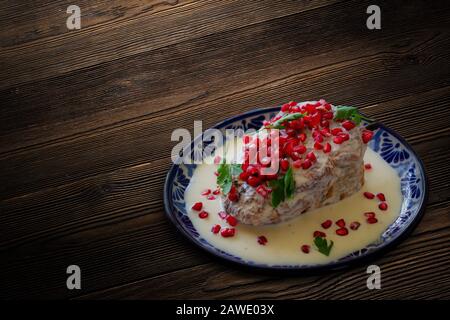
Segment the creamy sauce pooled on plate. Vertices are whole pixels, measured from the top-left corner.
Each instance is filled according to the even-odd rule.
[[[235,228],[237,233],[232,237],[222,237],[220,233],[214,234],[210,229],[218,223],[223,228],[230,227],[227,222],[219,217],[218,212],[224,211],[220,195],[215,196],[216,200],[208,200],[206,195],[200,195],[205,189],[217,190],[215,170],[219,167],[213,164],[202,164],[197,166],[185,194],[186,209],[194,226],[202,237],[214,246],[233,255],[238,256],[245,260],[271,265],[302,264],[325,264],[343,257],[378,241],[381,235],[399,216],[402,199],[400,179],[395,171],[377,154],[368,147],[364,157],[364,163],[370,163],[372,168],[365,171],[365,183],[361,190],[337,203],[307,212],[291,220],[278,224],[262,226],[252,226],[239,223]],[[328,257],[316,250],[313,234],[316,230],[325,232],[327,241],[331,240],[335,243]],[[387,210],[380,210],[378,206],[381,201],[377,197],[368,200],[364,195],[366,191],[376,194],[381,192],[385,195],[388,206]],[[345,236],[336,235],[336,230],[340,228],[334,223],[340,219],[344,219],[349,233]],[[203,209],[209,213],[208,218],[200,219],[198,211],[191,210],[195,202],[203,202]],[[370,224],[366,221],[365,212],[375,212],[378,222]],[[326,230],[320,225],[328,219],[333,220],[333,225]],[[355,221],[360,222],[358,230],[350,230],[350,223]],[[258,244],[258,236],[264,236],[268,239],[266,245]],[[310,245],[310,253],[304,253],[301,249],[302,245]]]

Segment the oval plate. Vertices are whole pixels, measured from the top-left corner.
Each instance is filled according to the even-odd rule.
[[[196,245],[217,257],[242,265],[261,269],[284,270],[294,271],[299,270],[338,269],[374,256],[384,252],[403,239],[410,233],[420,220],[423,215],[428,194],[427,180],[423,164],[409,144],[394,131],[382,125],[376,131],[368,146],[377,153],[396,170],[401,179],[401,189],[403,196],[400,215],[384,232],[379,241],[340,259],[326,264],[310,265],[295,264],[289,265],[270,265],[255,263],[233,255],[215,247],[200,236],[187,214],[185,206],[184,195],[185,190],[188,185],[196,166],[195,164],[173,164],[166,177],[164,189],[164,202],[166,214],[184,236]],[[280,107],[271,107],[273,108],[257,109],[228,119],[212,127],[223,131],[227,129],[257,129],[261,127],[264,120],[268,120],[280,111]],[[191,145],[200,141],[201,137],[197,137]]]

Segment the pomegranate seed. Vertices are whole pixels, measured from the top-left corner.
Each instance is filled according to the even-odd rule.
[[[249,136],[244,136],[243,138],[244,144],[248,144],[250,141],[251,137]]]
[[[329,125],[329,121],[325,120],[322,120],[321,123],[320,123],[323,128],[328,128],[330,124]]]
[[[320,131],[321,135],[325,137],[330,137],[331,135],[329,128],[325,128],[321,130]]]
[[[337,137],[342,139],[342,141],[347,141],[351,138],[350,137],[348,133],[339,133]]]
[[[302,160],[300,159],[296,160],[293,162],[293,167],[298,169],[299,168],[303,167],[302,166]]]
[[[227,215],[226,219],[225,219],[229,225],[234,227],[235,226],[238,224],[238,220],[233,216],[231,215]]]
[[[246,173],[250,176],[258,176],[259,174],[259,170],[257,166],[252,165],[247,168]]]
[[[325,153],[329,153],[331,151],[331,147],[330,143],[327,142],[323,148],[323,152]]]
[[[356,221],[352,222],[350,225],[350,229],[352,230],[356,230],[360,227],[360,223]]]
[[[294,101],[290,101],[289,104],[291,107],[298,105],[296,104],[298,103]]]
[[[362,139],[365,144],[369,142],[373,136],[373,132],[369,130],[364,130],[362,133]]]
[[[369,192],[364,192],[363,195],[368,199],[374,199],[375,195],[373,193]]]
[[[300,153],[299,155],[297,152],[293,152],[291,155],[292,160],[295,160],[293,161],[301,159]]]
[[[331,134],[334,136],[336,136],[343,131],[342,130],[341,128],[333,128],[332,130],[331,128]]]
[[[214,173],[215,176],[219,176],[219,174],[216,170]]]
[[[386,202],[381,202],[383,203],[380,203],[378,207],[379,207],[379,209],[384,211],[387,210],[388,206]]]
[[[348,229],[344,227],[341,228],[336,230],[336,234],[340,236],[344,236],[348,235]]]
[[[333,138],[333,142],[336,144],[341,144],[343,143],[343,139],[340,137],[338,136]]]
[[[286,159],[282,159],[280,162],[280,166],[283,171],[287,171],[289,168],[289,161]]]
[[[220,189],[217,189],[213,191],[214,196],[215,195],[219,195],[220,193]]]
[[[310,168],[312,164],[311,160],[307,159],[306,158],[302,164],[302,168],[306,170],[306,169]]]
[[[365,169],[368,170],[372,169],[372,167],[370,163],[368,163],[364,165]]]
[[[301,142],[304,142],[306,139],[307,138],[305,133],[300,133],[298,137]]]
[[[348,120],[346,120],[342,122],[342,127],[343,127],[348,131],[349,131],[355,127],[355,125],[352,121]]]
[[[321,225],[324,229],[328,229],[330,226],[331,228],[332,222],[331,220],[328,220],[324,221]]]
[[[267,198],[269,193],[267,189],[266,189],[264,185],[261,185],[257,187],[256,190],[259,194],[265,198]]]
[[[306,156],[308,160],[309,159],[311,162],[315,162],[317,159],[313,151],[309,152]]]
[[[204,196],[206,195],[209,195],[211,192],[211,190],[209,189],[207,189],[205,190],[200,194]]]
[[[333,116],[333,112],[326,112],[322,115],[323,119],[331,120],[332,119],[334,115]]]
[[[377,223],[378,221],[375,217],[371,217],[366,219],[367,223],[372,224]]]
[[[209,213],[205,211],[201,211],[198,215],[200,219],[204,219],[208,217],[209,215]]]
[[[364,215],[365,217],[370,218],[374,218],[376,214],[374,213],[376,212],[365,212]]]
[[[217,198],[213,195],[209,195],[208,197],[207,195],[207,200],[214,200]]]
[[[219,232],[221,228],[221,226],[217,224],[213,226],[211,230],[211,232],[215,234],[219,233]]]
[[[320,150],[324,148],[322,144],[318,142],[315,142],[314,147],[315,150]]]
[[[314,238],[319,237],[326,237],[326,234],[324,232],[320,231],[314,231],[313,236]]]
[[[251,176],[250,176],[247,181],[248,184],[253,187],[257,187],[260,184],[261,180],[259,177]]]
[[[245,172],[241,172],[239,176],[239,179],[243,181],[246,181],[247,180],[249,175],[248,174],[248,173],[244,171]]]
[[[225,218],[229,215],[225,212],[223,211],[219,211],[221,212],[218,212],[219,217],[222,219],[227,219]]]
[[[263,236],[258,236],[257,241],[260,245],[266,245],[266,244],[268,241],[266,237],[262,235]]]
[[[385,196],[383,193],[379,193],[376,195],[379,200],[382,201],[386,201]]]
[[[231,191],[228,195],[228,199],[233,202],[237,202],[239,199],[239,198],[238,194],[234,193],[231,193]]]
[[[224,228],[226,229],[222,229],[221,233],[222,237],[233,237],[235,234],[235,229],[233,228]]]
[[[201,210],[203,206],[202,202],[198,202],[196,203],[192,206],[192,210],[199,211]]]
[[[295,147],[294,146],[293,151],[300,153],[298,154],[301,154],[305,153],[307,149],[306,148],[304,145],[299,145]]]
[[[290,108],[290,105],[287,103],[285,104],[281,107],[281,111],[284,112],[288,112]]]
[[[308,254],[310,251],[310,246],[308,245],[302,245],[301,248],[302,252]]]
[[[336,221],[336,225],[340,227],[341,228],[345,227],[345,223],[346,224],[344,219],[338,219],[340,220]]]

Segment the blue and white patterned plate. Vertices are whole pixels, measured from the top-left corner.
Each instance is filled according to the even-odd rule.
[[[166,215],[173,222],[180,232],[196,245],[211,253],[217,257],[243,265],[263,269],[288,270],[294,271],[299,270],[335,269],[347,266],[352,263],[376,256],[400,241],[413,230],[423,214],[428,194],[428,189],[426,176],[422,162],[408,143],[396,133],[382,124],[376,131],[368,146],[377,153],[395,169],[401,178],[401,189],[403,196],[400,215],[384,232],[379,241],[336,261],[327,264],[313,265],[267,265],[259,263],[253,263],[218,249],[201,237],[193,225],[186,211],[184,197],[185,190],[188,185],[196,166],[195,164],[173,164],[166,177],[164,191],[164,198]],[[217,124],[214,128],[224,131],[229,128],[246,130],[261,128],[263,120],[268,120],[280,111],[279,107],[257,109],[234,117]],[[201,137],[197,137],[191,146],[199,142]]]

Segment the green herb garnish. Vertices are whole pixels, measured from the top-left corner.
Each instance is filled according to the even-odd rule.
[[[284,176],[281,177],[276,180],[270,180],[269,184],[272,190],[271,195],[271,205],[275,208],[282,202],[293,197],[295,189],[295,181],[293,175],[292,167],[290,167]]]
[[[272,190],[271,195],[271,204],[273,208],[276,208],[281,202],[285,200],[285,199],[285,198],[284,177],[279,179],[269,181],[269,184]]]
[[[294,180],[292,167],[289,167],[289,168],[284,176],[284,189],[285,197],[288,199],[292,198],[294,194],[295,188],[295,180]]]
[[[331,250],[334,244],[334,243],[331,239],[329,245],[327,241],[325,238],[321,237],[315,237],[314,242],[319,252],[327,256],[329,256]]]
[[[285,129],[285,127],[283,125],[283,123],[299,119],[300,118],[304,117],[304,114],[300,113],[293,113],[291,114],[287,114],[283,115],[280,119],[277,120],[273,123],[265,127],[267,129]]]
[[[219,185],[221,189],[224,194],[228,194],[230,192],[233,182],[233,176],[237,176],[238,175],[242,172],[242,169],[240,164],[231,164],[221,163],[218,168],[217,184]]]
[[[353,121],[356,125],[360,124],[361,120],[365,120],[369,122],[372,122],[373,120],[362,115],[361,115],[356,107],[344,106],[336,106],[336,110],[334,118],[334,120],[349,120]]]

